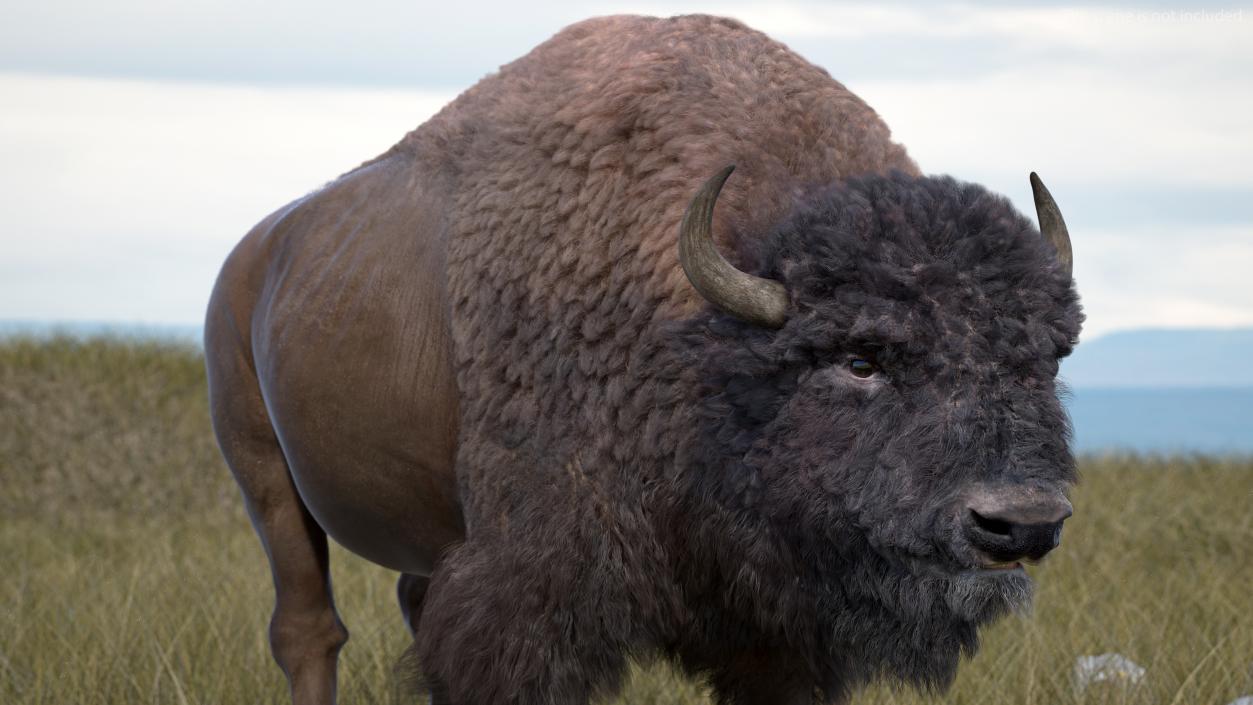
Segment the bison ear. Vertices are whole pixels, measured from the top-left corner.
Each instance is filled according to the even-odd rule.
[[[686,276],[697,291],[712,304],[735,317],[754,324],[774,328],[780,328],[785,321],[788,296],[784,285],[774,280],[755,276],[737,269],[717,251],[712,235],[712,220],[714,207],[722,186],[735,168],[732,164],[711,177],[699,190],[689,205],[682,221],[679,238],[679,259]]]
[[[1053,245],[1063,269],[1068,277],[1072,275],[1072,268],[1073,255],[1068,230],[1060,210],[1050,193],[1036,173],[1032,171],[1030,178],[1041,233]]]

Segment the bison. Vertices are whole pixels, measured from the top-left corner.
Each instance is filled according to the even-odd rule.
[[[222,268],[207,313],[205,341],[214,429],[269,558],[277,594],[269,637],[297,705],[333,702],[337,653],[348,637],[332,603],[326,538],[397,572],[400,607],[414,636],[411,661],[438,703],[582,703],[616,689],[631,658],[662,657],[707,681],[724,704],[837,702],[878,677],[935,689],[950,683],[961,656],[976,650],[978,627],[1028,601],[1032,584],[1022,568],[1057,546],[1075,466],[1055,375],[1081,329],[1066,227],[1052,198],[1032,174],[1040,231],[1003,197],[948,177],[924,177],[876,114],[846,88],[772,39],[730,20],[701,15],[663,19],[618,16],[577,23],[471,88],[387,152],[267,217],[240,241]]]

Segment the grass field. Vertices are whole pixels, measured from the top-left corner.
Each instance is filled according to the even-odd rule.
[[[283,677],[270,658],[265,636],[272,596],[265,560],[209,432],[202,361],[194,349],[151,343],[0,340],[0,704],[207,703],[283,702]],[[962,671],[946,703],[1139,703],[1223,705],[1253,690],[1253,461],[1249,460],[1086,458],[1062,549],[1034,572],[1041,583],[1032,615],[1008,619],[986,633],[984,649]],[[338,604],[353,637],[341,655],[342,703],[416,702],[398,687],[393,665],[408,641],[393,596],[394,575],[335,548],[332,557]],[[1076,656],[1118,651],[1148,671],[1138,687],[1100,686],[1077,692],[1071,673]],[[656,666],[636,671],[621,703],[706,703],[702,687]],[[914,703],[938,701],[882,686],[859,694],[855,703]]]

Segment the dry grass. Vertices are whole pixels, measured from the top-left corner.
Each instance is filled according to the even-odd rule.
[[[283,677],[270,659],[264,636],[271,596],[265,561],[209,434],[201,360],[196,350],[152,343],[0,341],[0,703],[200,703],[283,702]],[[1108,458],[1087,460],[1062,551],[1037,571],[1041,587],[1032,616],[1009,619],[988,632],[982,653],[964,668],[946,701],[958,703],[1226,703],[1253,690],[1253,462],[1245,460]],[[335,548],[334,575],[341,610],[353,636],[342,655],[341,700],[347,703],[412,702],[394,686],[393,663],[407,643],[393,595],[394,575]],[[1071,671],[1076,656],[1111,651],[1124,653],[1149,671],[1141,687],[1074,690]],[[701,688],[660,667],[637,671],[621,703],[704,703]],[[883,687],[859,694],[856,703],[917,703],[928,699]]]

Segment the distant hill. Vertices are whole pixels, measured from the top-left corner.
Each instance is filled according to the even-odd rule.
[[[1077,388],[1065,401],[1073,424],[1075,449],[1085,452],[1132,450],[1143,453],[1164,453],[1187,452],[1253,454],[1253,387],[1207,388],[1127,388]]]
[[[1253,328],[1234,329],[1145,329],[1112,333],[1080,344],[1073,355],[1062,362],[1061,375],[1074,389],[1093,388],[1196,388],[1253,387]]]
[[[98,337],[171,341],[201,345],[203,339],[201,324],[132,323],[113,321],[44,321],[22,320],[0,320],[0,338],[8,336],[32,336],[40,339],[61,336],[84,339]]]

